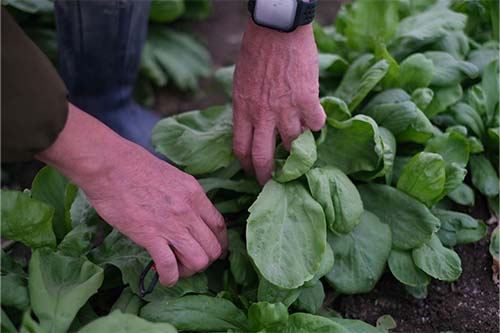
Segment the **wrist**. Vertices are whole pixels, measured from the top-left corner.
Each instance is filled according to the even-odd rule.
[[[107,178],[119,164],[119,160],[125,156],[130,156],[130,152],[135,145],[119,136],[110,129],[96,119],[82,111],[72,104],[69,104],[67,121],[63,129],[54,143],[47,149],[36,155],[36,158],[53,167],[63,174],[73,182],[82,187],[86,184],[93,180]]]

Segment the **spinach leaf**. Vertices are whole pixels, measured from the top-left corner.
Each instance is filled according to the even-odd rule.
[[[462,271],[460,258],[454,251],[443,246],[437,235],[432,235],[431,239],[417,248],[413,249],[412,254],[416,266],[429,275],[437,279],[445,281],[454,281],[458,279]]]
[[[407,91],[412,92],[418,88],[424,88],[428,86],[431,82],[434,75],[434,66],[432,61],[426,58],[422,53],[416,53],[411,55],[402,61],[400,65],[400,73],[399,84],[403,89]]]
[[[245,314],[232,303],[224,298],[213,297],[201,295],[188,295],[176,299],[160,301],[154,301],[148,304],[141,309],[140,316],[148,320],[155,322],[166,322],[171,324],[179,330],[196,331],[224,331],[232,329],[238,331],[248,331],[248,323]]]
[[[286,324],[288,320],[289,315],[288,314],[287,307],[281,303],[256,302],[252,304],[248,310],[248,319],[250,324],[250,328],[255,332],[263,330],[266,331],[280,331]]]
[[[292,182],[281,184],[271,180],[265,186],[255,202],[249,209],[250,215],[248,219],[246,234],[248,252],[260,273],[270,282],[276,286],[288,289],[299,287],[306,281],[311,279],[319,268],[325,252],[326,242],[326,227],[325,218],[322,208],[311,196],[305,187],[297,182]]]
[[[466,77],[473,79],[479,75],[479,69],[473,64],[462,60],[458,60],[448,53],[437,51],[429,51],[424,53],[425,57],[431,60],[434,66],[433,79],[432,77],[431,85],[438,87],[448,86],[460,83]]]
[[[1,234],[3,238],[19,241],[34,249],[46,246],[55,247],[56,241],[52,226],[52,221],[54,212],[54,208],[40,201],[30,198],[29,194],[16,191],[1,190]]]
[[[325,213],[326,221],[330,230],[342,233],[347,233],[351,231],[360,223],[363,212],[363,205],[356,187],[344,173],[338,169],[333,167],[326,167],[322,168],[315,168],[311,170],[306,174],[311,194],[316,201],[322,206]]]
[[[374,184],[358,185],[358,190],[362,198],[365,209],[377,215],[381,222],[390,226],[392,233],[392,243],[394,248],[405,250],[414,248],[429,240],[433,232],[437,231],[439,227],[439,220],[433,216],[426,206],[413,198],[395,188],[386,185]]]
[[[475,201],[475,197],[473,189],[471,187],[464,183],[462,183],[452,191],[451,192],[447,194],[450,199],[457,203],[461,205],[468,206],[474,206]]]
[[[358,115],[348,120],[339,122],[333,120],[328,122],[326,128],[326,135],[323,142],[318,147],[318,161],[320,165],[329,165],[337,167],[345,173],[349,174],[361,171],[373,171],[378,169],[383,159],[384,152],[378,126],[373,119],[364,115]]]
[[[478,241],[486,235],[487,231],[486,225],[482,222],[473,218],[469,215],[457,212],[435,208],[434,208],[432,212],[441,222],[441,227],[437,234],[443,245],[450,247],[457,245],[470,243]]]
[[[286,326],[283,331],[283,333],[294,333],[313,332],[336,333],[349,333],[349,331],[339,324],[335,322],[323,317],[310,314],[302,313],[295,313],[290,315]]]
[[[84,258],[76,258],[64,256],[46,248],[42,248],[33,252],[29,264],[29,290],[31,305],[40,322],[40,326],[50,333],[66,332],[78,311],[97,290],[101,285],[104,277],[102,268],[95,265]]]
[[[336,290],[341,293],[349,294],[369,292],[373,288],[384,271],[385,265],[391,249],[391,232],[389,227],[385,224],[381,223],[375,215],[365,210],[361,222],[351,233],[345,235],[329,232],[328,237],[328,241],[335,255],[335,262],[332,270],[326,275],[326,279],[332,286]]]
[[[432,100],[424,111],[425,115],[429,118],[431,118],[438,114],[447,110],[447,108],[458,102],[462,98],[463,94],[463,90],[460,84],[443,87],[430,87],[434,92],[434,96]]]
[[[316,314],[318,310],[321,306],[325,298],[325,294],[324,290],[323,285],[318,279],[313,286],[309,287],[302,287],[300,291],[300,295],[293,305],[297,309],[300,311],[304,311],[312,314]]]
[[[472,182],[477,189],[483,194],[488,197],[493,197],[499,194],[499,179],[497,173],[489,160],[482,154],[478,155],[473,155],[470,161],[470,165],[472,177]]]
[[[309,130],[304,132],[296,139],[291,144],[290,154],[281,169],[278,169],[275,173],[273,178],[277,181],[282,183],[297,179],[308,171],[314,164],[317,158],[316,146],[313,134]]]
[[[375,120],[379,126],[383,126],[391,131],[399,142],[413,142],[422,143],[431,137],[434,130],[432,125],[423,112],[419,110],[415,104],[411,101],[411,97],[404,91],[400,89],[389,89],[375,96],[365,107],[362,112]]]
[[[78,188],[62,175],[53,168],[47,166],[38,172],[33,181],[31,191],[32,198],[45,203],[54,208],[53,226],[55,234],[58,239],[62,239],[72,228],[72,225],[69,210],[76,196]]]
[[[283,303],[287,307],[291,305],[298,298],[300,294],[300,288],[288,289],[279,288],[279,287],[272,284],[268,281],[261,277],[259,282],[258,291],[258,301],[263,301],[271,303]]]
[[[374,63],[374,56],[370,54],[367,54],[355,60],[349,67],[334,95],[347,103],[350,110],[354,110],[364,99],[368,94],[384,77],[388,71],[389,65],[385,59]]]
[[[406,251],[402,250],[392,249],[388,261],[388,265],[391,272],[397,280],[404,284],[409,286],[416,287],[428,285],[431,279],[430,276],[425,273],[419,268],[415,264],[412,255],[411,251]]]
[[[91,333],[102,332],[125,333],[141,332],[144,333],[176,333],[177,331],[174,326],[168,323],[151,323],[146,320],[131,314],[123,313],[119,310],[115,310],[108,315],[91,322],[79,330],[78,333]]]
[[[253,268],[251,261],[246,250],[245,244],[241,238],[239,233],[234,230],[228,230],[229,244],[229,256],[230,270],[235,279],[236,283],[246,286],[253,284],[257,279],[257,275]]]
[[[442,157],[438,154],[433,153],[421,152],[414,156],[405,166],[398,180],[397,185],[398,189],[426,204],[429,206],[440,196],[444,189],[446,176],[445,173],[445,163]]]
[[[233,127],[232,122],[232,112],[230,106],[217,106],[201,111],[192,111],[161,120],[154,129],[152,135],[152,139],[153,145],[158,152],[166,156],[175,163],[183,168],[187,172],[194,175],[206,174],[215,171],[220,168],[228,166],[234,159],[232,148]]]

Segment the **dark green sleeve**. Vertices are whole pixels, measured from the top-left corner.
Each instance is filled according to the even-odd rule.
[[[1,152],[2,162],[12,162],[32,159],[35,154],[47,148],[54,142],[64,126],[67,118],[67,91],[65,85],[48,59],[24,33],[3,7],[1,13],[1,125]]]

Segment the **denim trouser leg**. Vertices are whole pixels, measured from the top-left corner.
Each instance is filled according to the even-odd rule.
[[[56,22],[58,39],[60,73],[69,91],[71,102],[83,110],[96,117],[124,137],[141,145],[151,151],[150,134],[153,127],[160,117],[139,107],[132,99],[132,92],[141,61],[141,53],[147,34],[150,0],[56,0],[55,5]]]

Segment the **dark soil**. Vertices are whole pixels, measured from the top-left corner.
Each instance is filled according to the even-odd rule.
[[[386,314],[392,315],[398,325],[394,332],[415,333],[436,333],[450,331],[457,333],[486,333],[499,331],[499,301],[498,288],[492,281],[491,257],[488,251],[488,237],[478,243],[455,248],[462,259],[463,273],[459,281],[452,283],[433,281],[428,288],[428,297],[420,301],[407,294],[403,286],[389,274],[384,275],[373,291],[368,294],[338,297],[332,304],[333,308],[348,318],[361,319],[374,324],[379,316]],[[248,15],[243,1],[227,0],[214,0],[214,14],[207,20],[185,26],[200,36],[206,43],[213,57],[215,68],[234,63],[239,51],[240,42]],[[164,115],[168,115],[227,102],[227,98],[210,77],[201,81],[200,89],[191,93],[182,93],[170,87],[157,91],[154,109]],[[42,164],[36,162],[1,167],[3,171],[7,171],[7,175],[3,174],[2,179],[7,176],[7,183],[15,184],[17,188],[29,187],[34,176]],[[326,24],[332,22],[339,5],[338,1],[319,0],[319,23]],[[485,207],[481,204],[474,215],[485,220],[488,218]]]

